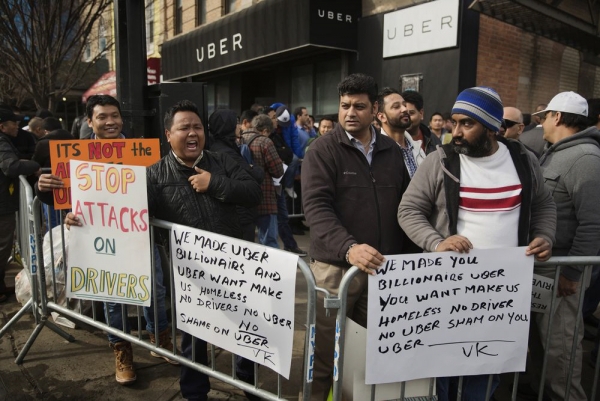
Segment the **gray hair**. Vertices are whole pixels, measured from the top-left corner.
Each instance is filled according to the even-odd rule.
[[[261,132],[266,129],[270,132],[273,130],[273,123],[271,119],[268,115],[264,114],[259,114],[253,118],[251,124],[254,129],[259,132]]]

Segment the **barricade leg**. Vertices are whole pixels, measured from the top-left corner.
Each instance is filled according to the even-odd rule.
[[[4,337],[3,336],[13,324],[15,324],[24,314],[32,310],[32,300],[31,297],[24,306],[9,320],[5,326],[0,329],[0,338]]]

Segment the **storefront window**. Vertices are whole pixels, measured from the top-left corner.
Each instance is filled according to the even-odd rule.
[[[292,81],[291,108],[303,106],[308,109],[309,114],[319,116],[337,113],[339,100],[337,90],[337,86],[341,79],[341,62],[338,58],[292,68]]]
[[[216,108],[215,105],[215,89],[216,85],[212,83],[206,85],[207,110],[209,116],[213,113]],[[207,124],[207,121],[203,123]]]
[[[320,115],[337,114],[339,105],[339,98],[337,90],[337,86],[341,79],[341,64],[339,59],[320,62],[316,64],[315,107],[313,111],[313,115]]]
[[[207,100],[207,111],[209,116],[216,110],[222,108],[230,108],[229,84],[229,80],[222,80],[216,82],[207,84],[206,88]]]
[[[312,114],[313,107],[313,64],[298,66],[292,68],[292,78],[291,109],[302,106],[307,108],[309,114]]]

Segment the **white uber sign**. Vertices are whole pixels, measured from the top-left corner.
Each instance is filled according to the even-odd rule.
[[[459,0],[438,0],[385,14],[384,18],[383,41],[383,58],[412,54],[457,46],[459,7]]]

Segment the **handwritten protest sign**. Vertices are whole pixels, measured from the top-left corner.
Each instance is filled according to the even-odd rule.
[[[531,311],[534,312],[548,313],[550,309],[551,302],[553,290],[554,280],[540,275],[534,274],[532,282],[532,290]]]
[[[67,296],[75,298],[108,301],[137,305],[150,306],[151,298],[151,268],[148,207],[146,193],[146,175],[144,167],[78,161],[74,160],[70,164],[70,174],[72,182],[73,213],[82,221],[83,227],[72,227],[69,238],[68,259],[69,273],[67,277]]]
[[[289,379],[292,353],[294,325],[295,281],[298,256],[272,248],[180,225],[174,225],[171,237],[171,256],[173,263],[178,328],[219,347],[268,367]]]
[[[525,257],[525,247],[484,250],[473,250],[468,254],[445,252],[427,254],[386,256],[386,261],[375,276],[369,277],[367,363],[366,384],[390,383],[421,378],[498,373],[524,370],[528,336],[533,266],[533,257]]]
[[[79,140],[73,141],[55,140],[49,141],[52,174],[59,176],[63,181],[65,187],[54,190],[54,206],[57,210],[71,208],[71,181],[69,164],[70,160],[77,160],[140,166],[149,166],[160,160],[160,145],[158,139],[116,139],[112,140]]]

